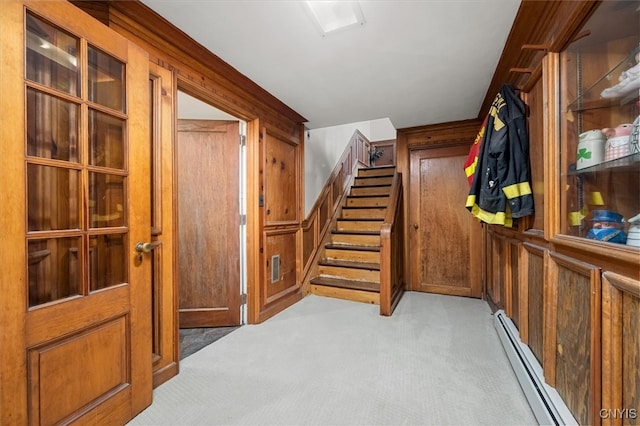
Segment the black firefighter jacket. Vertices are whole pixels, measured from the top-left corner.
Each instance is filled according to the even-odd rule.
[[[512,227],[512,218],[519,218],[534,214],[533,197],[530,182],[529,153],[529,144],[526,125],[525,106],[510,86],[504,85],[495,98],[489,111],[485,134],[481,143],[476,169],[465,207],[471,211],[472,215],[484,222]]]

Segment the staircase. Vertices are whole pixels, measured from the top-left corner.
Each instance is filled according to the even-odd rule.
[[[330,240],[324,247],[318,262],[317,276],[310,280],[310,289],[313,294],[380,305],[380,251],[381,245],[380,232],[386,213],[395,166],[359,169],[343,205],[340,215],[331,231]]]

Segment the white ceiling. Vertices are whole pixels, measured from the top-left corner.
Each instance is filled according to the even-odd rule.
[[[306,118],[310,129],[389,117],[395,128],[401,128],[473,118],[477,117],[521,0],[360,0],[365,22],[363,26],[322,37],[299,0],[141,0],[148,6],[216,55]]]

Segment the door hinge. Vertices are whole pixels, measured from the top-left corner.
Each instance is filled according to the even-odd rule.
[[[244,135],[240,135],[240,146],[244,147],[245,145],[246,147],[246,136]]]
[[[247,295],[246,293],[242,293],[240,296],[240,304],[243,305],[247,304]]]
[[[241,214],[240,217],[240,225],[243,226],[247,224],[247,215],[245,214]]]
[[[259,197],[258,204],[259,202],[259,207],[264,207],[264,198],[263,194],[260,194]]]

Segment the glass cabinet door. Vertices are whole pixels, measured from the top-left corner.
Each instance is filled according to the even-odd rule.
[[[635,248],[640,246],[640,148],[639,144],[640,34],[637,27],[640,20],[640,1],[612,1],[602,3],[582,28],[568,48],[561,54],[561,197],[562,211],[560,225],[562,234],[580,237],[603,243]]]

